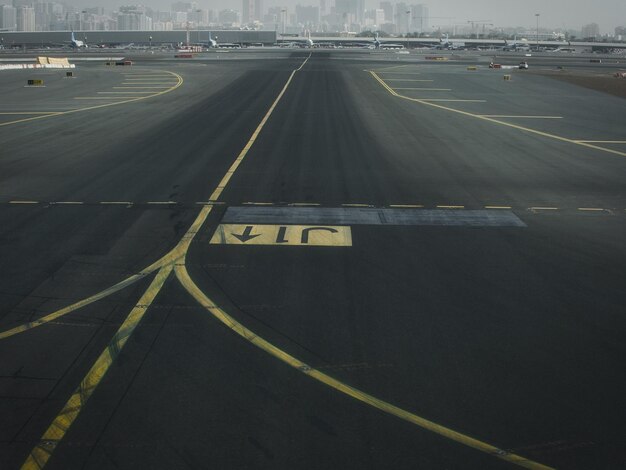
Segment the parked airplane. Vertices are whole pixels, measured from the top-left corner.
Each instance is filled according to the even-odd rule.
[[[78,49],[82,48],[86,48],[88,47],[85,41],[76,40],[74,32],[72,30],[71,37],[71,47],[74,48]]]
[[[530,45],[526,42],[517,42],[517,38],[515,34],[513,42],[509,43],[506,39],[505,42],[505,46],[503,47],[503,51],[529,51],[530,49]]]
[[[448,35],[447,33],[444,40],[444,38],[440,38],[440,43],[433,48],[435,49],[447,49],[452,50],[465,48],[465,42],[450,40]]]

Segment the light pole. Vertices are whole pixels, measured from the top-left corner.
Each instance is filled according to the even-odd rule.
[[[407,16],[407,31],[406,35],[407,41],[407,50],[409,50],[409,40],[410,22],[410,18],[411,10],[407,10],[406,12]]]
[[[535,14],[536,20],[536,46],[537,52],[539,49],[539,20],[540,14],[538,13]]]
[[[285,9],[281,9],[282,17],[282,34],[283,38],[285,34],[286,20],[286,14],[287,10]]]

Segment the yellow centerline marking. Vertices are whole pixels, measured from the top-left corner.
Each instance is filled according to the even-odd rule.
[[[466,207],[462,205],[437,205],[436,207],[440,209],[463,209]]]
[[[229,315],[204,294],[190,277],[184,263],[179,263],[175,269],[175,273],[180,282],[202,307],[229,329],[259,348],[279,360],[313,379],[365,404],[456,442],[470,447],[524,468],[539,470],[551,470],[549,467],[496,447],[428,420],[398,407],[338,380],[312,367],[262,338]]]
[[[39,201],[23,200],[13,200],[8,202],[10,203],[8,204],[39,204]]]
[[[183,85],[184,79],[179,75],[173,72],[166,72],[177,78],[178,81],[176,85],[172,87],[166,87],[162,91],[156,92],[152,95],[130,98],[123,101],[118,101],[110,103],[102,104],[64,111],[57,112],[52,114],[41,115],[2,123],[0,123],[0,127],[1,127],[53,117],[62,116],[82,112],[109,107],[116,106],[123,104],[135,102],[163,95],[171,92]]]
[[[424,206],[423,205],[411,204],[395,204],[388,206],[391,208],[424,208]]]
[[[40,441],[33,449],[21,469],[40,469],[44,467],[54,451],[108,371],[113,362],[117,357],[162,288],[173,269],[172,264],[161,268],[152,282],[105,349],[101,354],[63,408],[43,435]]]
[[[0,115],[51,115],[56,114],[59,112],[0,112]]]
[[[431,107],[482,120],[490,122],[540,136],[597,150],[604,152],[626,157],[626,152],[622,152],[615,150],[606,148],[580,141],[574,140],[564,137],[533,129],[524,127],[519,125],[473,113],[445,106],[417,98],[413,98],[399,94],[395,90],[385,83],[383,79],[371,70],[370,73],[389,93],[396,97],[426,105]]]
[[[190,277],[186,268],[186,257],[191,243],[211,213],[213,205],[205,205],[186,233],[173,250],[144,270],[140,275],[144,276],[158,270],[157,275],[118,331],[59,414],[30,453],[22,469],[42,469],[75,420],[94,391],[162,288],[173,269],[178,280],[200,305],[226,326],[246,340],[278,359],[315,380],[361,402],[454,441],[525,468],[543,470],[551,468],[440,425],[402,409],[342,382],[310,366],[257,335],[223,311],[200,290]],[[209,200],[218,199],[280,101],[297,72],[301,70],[310,58],[310,54],[300,67],[292,72],[285,85],[246,145],[220,182]],[[135,283],[134,275],[122,282]],[[34,327],[27,324],[20,327],[25,331]],[[110,295],[103,291],[100,298]],[[4,332],[2,337],[13,336]],[[62,315],[57,311],[57,318]]]
[[[512,209],[512,207],[510,206],[485,206],[485,209]]]

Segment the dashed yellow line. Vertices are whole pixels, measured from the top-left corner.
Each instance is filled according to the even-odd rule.
[[[485,206],[485,209],[512,209],[512,207],[510,206]]]
[[[440,209],[463,209],[466,207],[463,205],[437,205],[436,207]]]
[[[544,137],[589,148],[600,151],[626,157],[626,153],[592,144],[581,141],[574,140],[564,137],[533,129],[524,127],[519,125],[489,117],[445,106],[429,101],[417,98],[413,98],[399,94],[384,81],[376,72],[370,71],[370,74],[392,95],[402,99],[419,103],[431,107],[482,120]]]

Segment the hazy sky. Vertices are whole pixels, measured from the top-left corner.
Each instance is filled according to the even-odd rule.
[[[464,23],[470,20],[490,20],[497,26],[536,26],[534,13],[540,13],[540,25],[553,28],[562,27],[578,30],[584,24],[595,22],[599,24],[602,33],[612,32],[616,26],[626,26],[626,0],[599,0],[593,1],[567,0],[476,0],[469,2],[465,0],[439,0],[435,1],[405,0],[406,4],[423,3],[429,6],[431,17],[454,17],[454,20],[439,18],[432,18],[431,25],[458,23]],[[121,4],[143,4],[156,8],[169,9],[174,0],[65,0],[69,3],[84,6],[106,5],[108,9]],[[198,0],[199,7],[206,9],[222,9],[226,8],[241,9],[241,0]],[[319,4],[319,0],[264,0],[265,7],[276,5],[294,6],[298,4],[306,5]],[[379,4],[379,0],[366,0],[366,8],[376,8]]]

